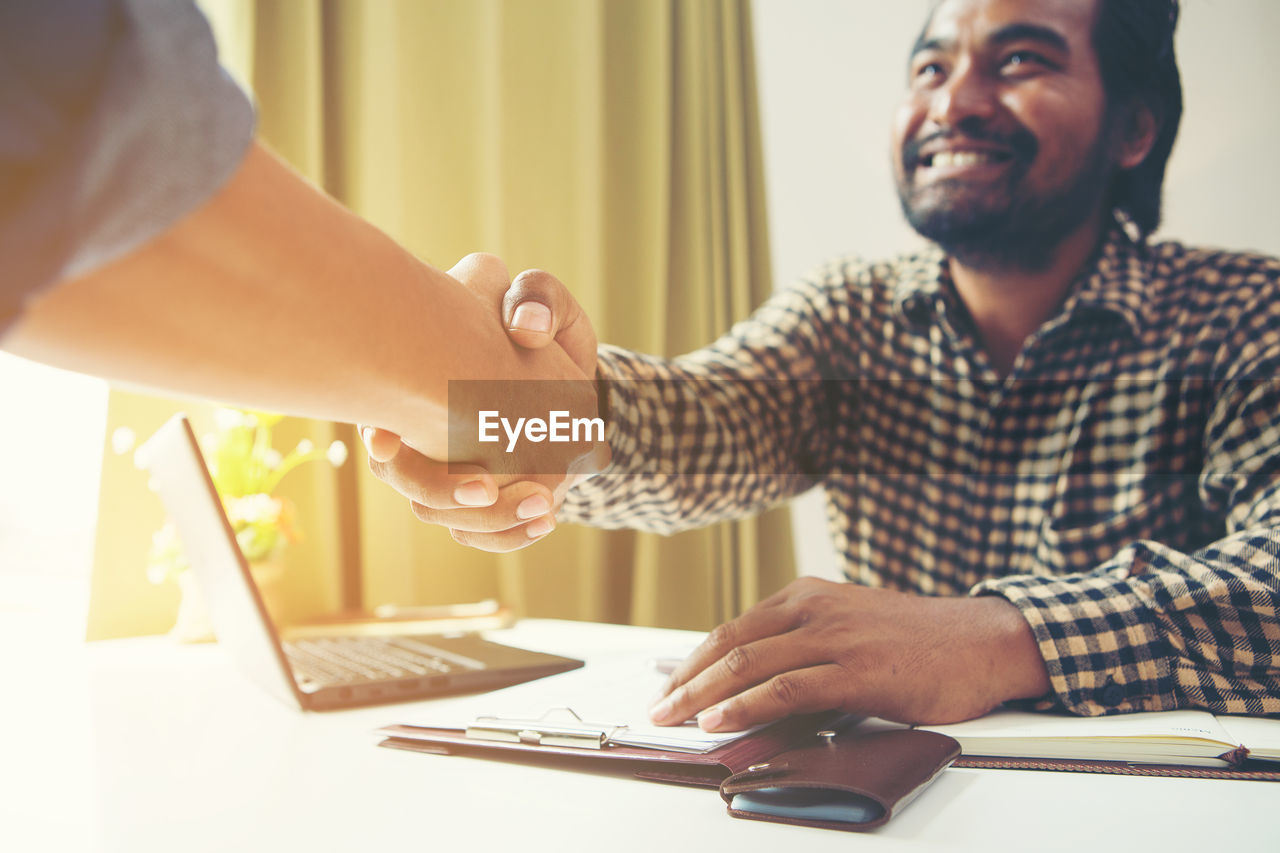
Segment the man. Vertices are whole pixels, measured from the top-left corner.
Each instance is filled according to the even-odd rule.
[[[669,531],[751,513],[820,481],[850,585],[801,580],[719,629],[677,670],[652,719],[673,725],[695,715],[707,730],[730,730],[790,713],[835,708],[919,723],[973,718],[1010,699],[1086,715],[1195,706],[1228,713],[1280,713],[1280,262],[1146,240],[1159,221],[1161,183],[1182,110],[1173,45],[1177,0],[944,0],[935,7],[911,53],[908,92],[894,124],[894,168],[904,213],[935,249],[887,263],[842,262],[781,295],[708,349],[667,361],[602,346],[597,371],[607,383],[613,468],[570,492],[561,519]],[[498,549],[523,544],[523,523],[504,493],[490,508],[457,509],[440,468],[376,432],[369,435],[375,471],[417,502],[420,517],[449,526],[462,542]],[[544,274],[528,276],[504,304],[508,327],[523,327],[526,344],[557,338],[581,362],[589,327],[563,286]]]

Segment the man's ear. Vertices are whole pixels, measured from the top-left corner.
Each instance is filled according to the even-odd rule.
[[[1160,133],[1162,122],[1152,107],[1144,103],[1135,101],[1125,112],[1116,141],[1116,165],[1123,170],[1129,170],[1141,165],[1152,149]]]

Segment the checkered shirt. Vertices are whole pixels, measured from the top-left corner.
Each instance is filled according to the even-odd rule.
[[[819,483],[825,489],[830,529],[850,582],[929,595],[994,594],[1016,604],[1034,632],[1051,678],[1052,694],[1034,705],[1088,715],[1194,707],[1229,713],[1280,714],[1280,260],[1134,240],[1116,226],[1053,319],[1030,337],[1008,377],[1000,377],[983,352],[937,248],[879,264],[844,258],[778,295],[710,347],[673,360],[607,347],[600,349],[600,373],[608,383],[610,470],[571,491],[561,518],[607,527],[632,527],[668,533],[757,512]]]

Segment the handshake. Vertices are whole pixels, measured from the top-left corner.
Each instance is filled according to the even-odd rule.
[[[473,253],[448,272],[501,320],[507,341],[478,343],[534,351],[558,345],[574,367],[544,381],[506,378],[449,380],[448,461],[432,458],[403,442],[398,434],[372,425],[359,426],[372,473],[409,500],[413,512],[420,520],[447,527],[456,542],[488,551],[505,552],[520,549],[548,535],[556,527],[555,514],[571,486],[603,470],[611,461],[595,384],[597,340],[589,319],[558,278],[539,270],[524,271],[511,280],[502,261],[491,255]]]

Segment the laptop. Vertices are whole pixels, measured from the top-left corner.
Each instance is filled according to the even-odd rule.
[[[488,641],[475,634],[311,637],[285,643],[269,618],[226,516],[188,419],[180,413],[158,430],[141,449],[141,459],[177,531],[208,606],[217,639],[245,674],[283,702],[308,710],[336,709],[492,689],[582,667],[580,660],[525,650]]]

